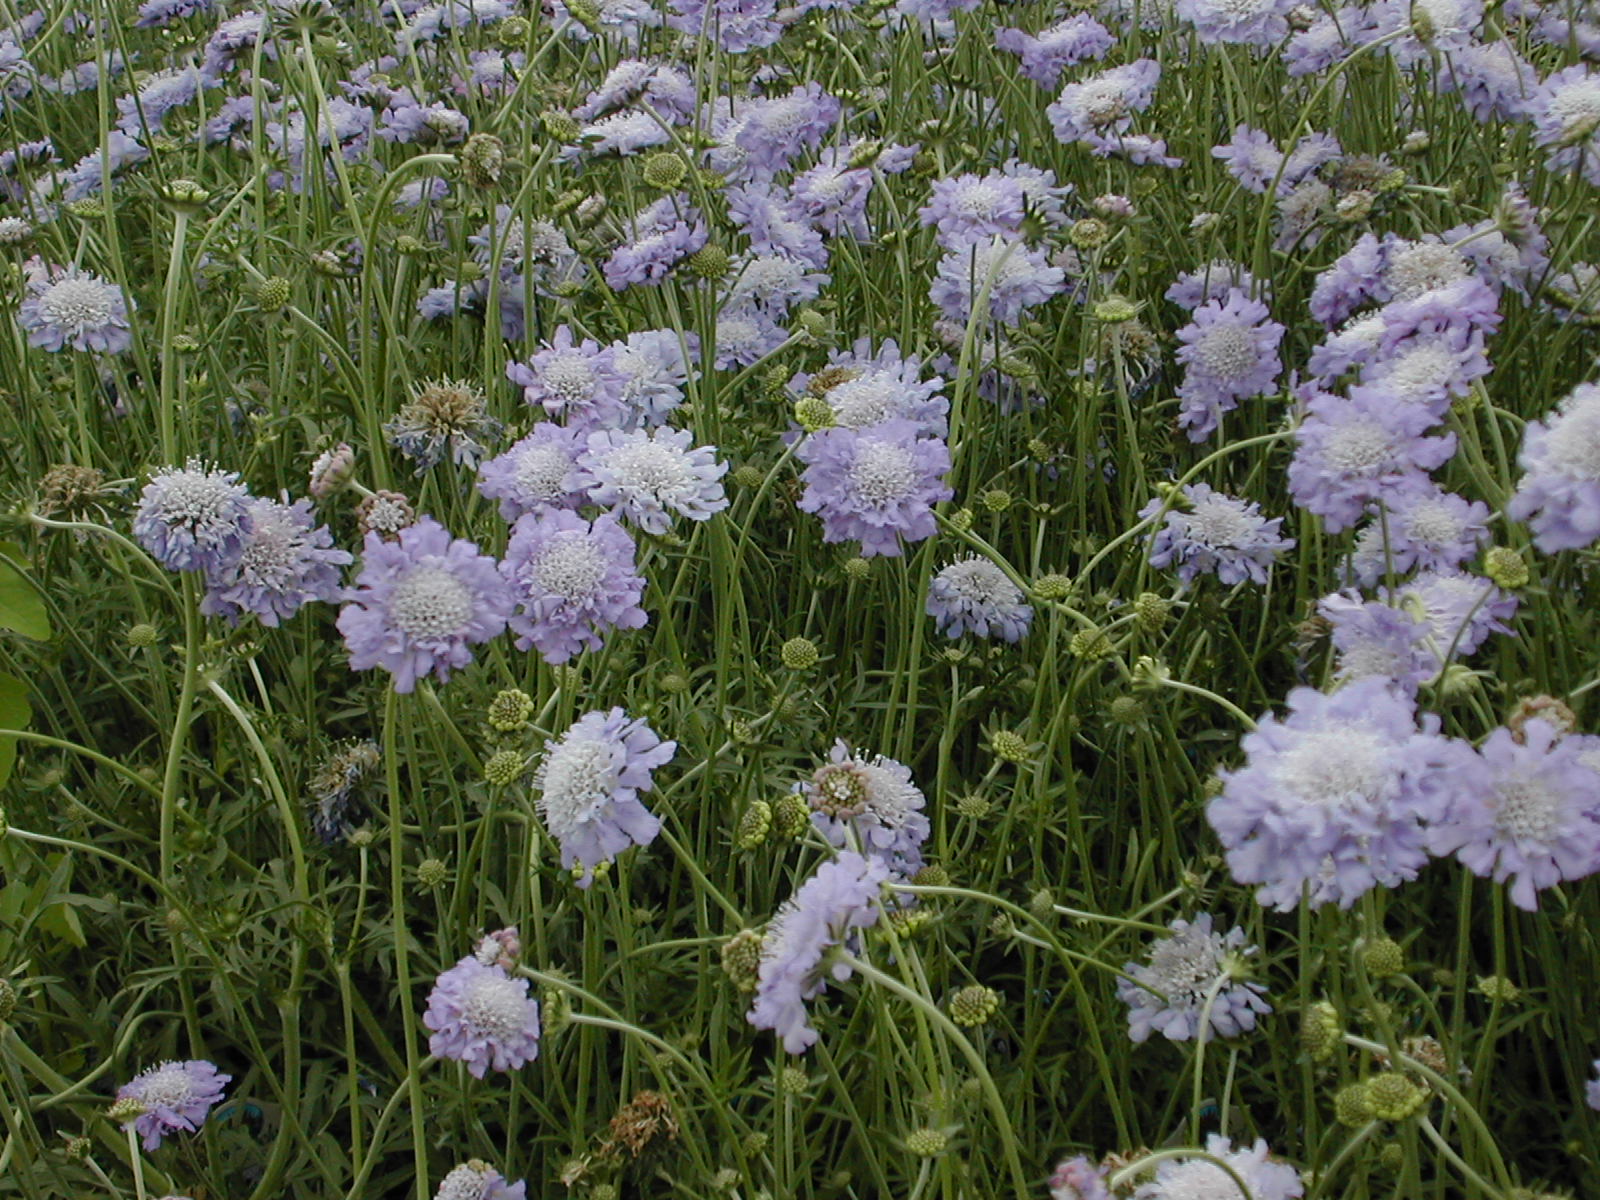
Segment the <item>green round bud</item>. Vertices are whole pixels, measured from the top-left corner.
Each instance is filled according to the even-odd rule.
[[[140,623],[132,626],[127,630],[125,636],[127,643],[131,646],[139,648],[147,648],[153,646],[157,643],[159,634],[156,626],[146,623]]]
[[[1302,1012],[1299,1033],[1300,1047],[1313,1062],[1324,1062],[1330,1058],[1340,1043],[1343,1031],[1337,1010],[1328,1002],[1317,1002]]]
[[[680,673],[672,672],[661,677],[659,684],[662,691],[670,695],[680,695],[688,692],[691,686],[690,680]]]
[[[868,578],[872,570],[871,560],[864,558],[858,557],[844,561],[842,569],[847,578],[853,581],[860,582]]]
[[[500,750],[490,756],[485,762],[483,768],[483,775],[486,781],[498,787],[506,787],[512,785],[522,776],[525,766],[525,760],[520,752],[512,750]]]
[[[1094,319],[1103,323],[1112,324],[1124,323],[1136,317],[1139,311],[1139,306],[1121,295],[1111,295],[1093,305],[1092,314]]]
[[[1366,1102],[1373,1116],[1386,1121],[1399,1122],[1415,1114],[1426,1101],[1429,1092],[1399,1072],[1387,1071],[1366,1080]]]
[[[830,331],[828,319],[823,313],[811,308],[805,308],[798,312],[796,319],[801,331],[808,336],[815,339],[824,339]]]
[[[1030,756],[1030,748],[1025,738],[1013,731],[1005,730],[997,730],[990,736],[990,748],[995,757],[1004,762],[1017,763],[1025,762]]]
[[[716,243],[710,243],[687,257],[684,261],[684,270],[692,276],[709,281],[719,281],[726,276],[732,261],[731,256],[726,248]]]
[[[950,514],[949,520],[950,528],[958,534],[968,532],[972,527],[974,515],[969,508],[963,507]]]
[[[16,1010],[18,998],[16,989],[9,979],[0,977],[0,1025],[10,1021]]]
[[[429,857],[420,862],[416,870],[417,881],[424,887],[430,889],[437,888],[446,882],[449,876],[449,872],[445,863],[437,858]]]
[[[1359,1128],[1365,1125],[1374,1117],[1368,1100],[1367,1089],[1365,1082],[1356,1082],[1343,1087],[1335,1094],[1334,1101],[1336,1119],[1342,1124],[1352,1128]]]
[[[464,179],[473,187],[485,190],[492,188],[500,182],[506,160],[506,150],[502,139],[487,133],[475,133],[469,136],[457,156],[457,163]]]
[[[772,807],[767,801],[757,799],[749,805],[739,819],[734,838],[736,846],[742,850],[752,850],[761,845],[767,838],[772,828],[773,818]]]
[[[292,296],[292,283],[282,276],[274,276],[263,279],[256,284],[254,291],[254,297],[257,308],[264,312],[278,312],[289,304]]]
[[[181,354],[193,354],[201,348],[201,342],[193,335],[185,333],[174,334],[171,340],[171,345],[174,351]]]
[[[803,1095],[809,1086],[809,1078],[803,1069],[793,1066],[787,1066],[780,1071],[778,1079],[778,1088],[784,1093],[790,1095]]]
[[[984,985],[974,984],[959,989],[950,999],[949,1008],[951,1018],[958,1026],[975,1027],[988,1022],[998,1010],[1000,1003],[1000,993]]]
[[[1110,236],[1112,230],[1104,221],[1094,218],[1083,218],[1074,223],[1069,232],[1069,239],[1073,246],[1081,250],[1092,250],[1104,245]]]
[[[927,863],[922,867],[910,878],[913,885],[940,887],[949,886],[951,882],[950,874],[942,865],[935,863]]]
[[[1373,979],[1385,979],[1400,974],[1405,968],[1405,955],[1398,942],[1386,937],[1365,943],[1360,950],[1363,966]]]
[[[495,29],[495,39],[502,48],[513,49],[522,47],[527,41],[532,28],[531,23],[527,18],[520,16],[512,16],[501,22]]]
[[[991,489],[982,493],[979,497],[980,504],[988,511],[996,514],[1004,512],[1010,508],[1013,501],[1009,492],[1003,489]]]
[[[738,487],[749,490],[753,490],[759,488],[766,478],[765,474],[759,467],[746,463],[735,469],[730,476],[732,482]]]
[[[146,1105],[141,1101],[130,1096],[118,1099],[110,1105],[106,1111],[106,1115],[111,1121],[119,1123],[127,1123],[145,1114],[148,1110]]]
[[[943,1153],[948,1148],[948,1137],[943,1132],[929,1128],[917,1130],[907,1135],[905,1142],[906,1150],[919,1157],[934,1158]]]
[[[827,401],[819,397],[807,395],[796,401],[793,410],[794,419],[806,433],[814,433],[833,426],[836,422],[834,410]]]
[[[993,807],[988,799],[976,794],[970,793],[957,798],[955,805],[958,815],[971,819],[980,819],[988,815]]]
[[[1405,1153],[1403,1145],[1398,1142],[1388,1142],[1379,1147],[1378,1161],[1380,1168],[1389,1173],[1398,1173],[1405,1164]]]
[[[1155,593],[1146,592],[1139,595],[1134,602],[1135,619],[1140,628],[1146,632],[1158,632],[1163,629],[1170,615],[1171,607],[1170,601]]]
[[[819,649],[814,642],[804,637],[794,637],[784,642],[780,650],[780,658],[784,667],[796,671],[808,670],[816,666],[820,657]]]
[[[810,825],[810,808],[803,796],[795,793],[787,793],[781,797],[772,805],[773,829],[776,836],[789,839],[801,836]]]
[[[1034,581],[1033,590],[1035,597],[1043,601],[1063,601],[1071,595],[1073,585],[1070,577],[1061,573],[1048,573],[1039,577]]]
[[[1485,573],[1497,586],[1510,590],[1516,590],[1527,586],[1531,579],[1531,572],[1527,563],[1520,553],[1510,547],[1496,546],[1487,551],[1484,558]]]
[[[1114,698],[1108,707],[1108,717],[1115,724],[1131,728],[1140,726],[1147,718],[1147,710],[1143,702],[1138,697],[1127,695],[1121,695]]]
[[[722,969],[735,988],[742,993],[752,993],[756,990],[762,943],[761,935],[752,930],[742,930],[723,943],[720,954]]]
[[[205,205],[211,199],[211,193],[194,180],[186,178],[178,178],[170,181],[160,189],[161,198],[174,207],[191,211],[196,211]]]
[[[1486,976],[1477,978],[1477,991],[1492,1001],[1497,1000],[1505,1005],[1515,1003],[1520,999],[1521,993],[1520,988],[1507,978],[1498,976]]]
[[[546,110],[540,114],[539,119],[544,132],[551,140],[563,143],[573,142],[579,136],[581,128],[577,122],[567,114],[556,110]]]
[[[486,718],[490,726],[500,732],[514,732],[524,727],[534,712],[535,706],[532,698],[519,689],[504,689],[497,693],[487,708]]]
[[[659,190],[668,191],[678,188],[687,176],[689,167],[680,155],[672,152],[658,152],[644,159],[640,167],[641,176],[646,185]]]
[[[1027,905],[1030,913],[1041,920],[1048,919],[1054,915],[1055,896],[1053,890],[1048,887],[1040,887],[1030,894]]]
[[[1107,634],[1100,628],[1093,626],[1080,629],[1073,634],[1068,645],[1069,652],[1075,656],[1091,661],[1098,661],[1111,657],[1115,651]]]
[[[70,1159],[76,1161],[81,1161],[87,1158],[92,1149],[92,1140],[85,1136],[75,1136],[67,1139],[64,1148],[65,1155]]]

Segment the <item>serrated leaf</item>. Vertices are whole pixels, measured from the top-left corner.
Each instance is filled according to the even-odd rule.
[[[24,729],[31,719],[31,706],[28,701],[26,684],[22,680],[8,674],[0,673],[0,728],[13,729]],[[0,787],[7,782],[14,766],[17,752],[17,739],[13,736],[0,736]]]
[[[20,548],[13,543],[0,543],[0,629],[9,629],[31,639],[41,641],[50,639],[52,630],[47,610],[42,599],[16,565],[24,561]]]

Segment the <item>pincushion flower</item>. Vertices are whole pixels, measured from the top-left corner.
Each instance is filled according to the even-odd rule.
[[[1172,1041],[1194,1040],[1206,1023],[1212,1036],[1233,1037],[1255,1028],[1257,1015],[1273,1011],[1264,998],[1265,986],[1248,980],[1245,959],[1257,953],[1257,947],[1245,945],[1246,933],[1238,926],[1224,936],[1213,931],[1213,916],[1203,912],[1192,922],[1178,919],[1171,922],[1172,936],[1158,940],[1152,948],[1148,964],[1128,963],[1123,969],[1128,977],[1117,980],[1118,997],[1129,1005],[1129,1037],[1140,1044],[1156,1031]]]
[[[1432,483],[1396,490],[1385,501],[1385,512],[1358,532],[1350,563],[1358,581],[1369,587],[1386,574],[1405,575],[1416,569],[1429,570],[1453,569],[1474,556],[1488,539],[1488,505],[1444,491]]]
[[[73,267],[34,272],[26,284],[26,294],[18,310],[17,321],[27,335],[28,344],[56,353],[69,346],[75,350],[116,354],[128,350],[133,342],[128,318],[130,306],[121,289],[98,276]]]
[[[949,320],[964,325],[971,319],[981,296],[986,295],[986,318],[1007,325],[1017,325],[1025,311],[1043,303],[1064,290],[1065,274],[1061,268],[1049,265],[1043,254],[1017,239],[998,235],[949,250],[940,260],[929,296]]]
[[[897,417],[859,430],[832,428],[821,430],[802,443],[795,454],[807,465],[802,477],[806,489],[796,506],[823,519],[825,543],[860,540],[863,557],[901,555],[904,542],[921,541],[937,531],[931,505],[950,499],[954,492],[943,482],[952,462],[943,440],[922,435],[914,422]]]
[[[923,864],[921,848],[930,831],[925,796],[912,780],[909,767],[880,755],[869,759],[855,752],[841,739],[832,746],[828,762],[816,770],[809,781],[796,785],[796,793],[804,797],[812,811],[813,822],[835,847],[843,848],[851,844],[849,834],[854,834],[854,848],[883,861],[896,875],[912,876]]]
[[[1214,431],[1222,414],[1236,408],[1240,399],[1270,394],[1282,367],[1277,351],[1285,326],[1270,320],[1267,306],[1234,289],[1221,301],[1212,300],[1195,309],[1192,321],[1176,334],[1182,345],[1175,357],[1187,367],[1177,393],[1182,401],[1180,421],[1191,441],[1202,441]]]
[[[480,1160],[471,1160],[452,1169],[442,1178],[433,1200],[526,1200],[526,1181],[510,1182],[499,1172]]]
[[[1227,1163],[1233,1172],[1232,1176],[1207,1158],[1167,1158],[1157,1165],[1154,1179],[1141,1184],[1132,1194],[1134,1200],[1294,1200],[1304,1194],[1303,1183],[1297,1170],[1286,1163],[1270,1161],[1267,1143],[1259,1138],[1252,1147],[1235,1149],[1228,1138],[1214,1134],[1207,1137],[1206,1153]],[[1234,1175],[1243,1180],[1249,1192],[1241,1192]]]
[[[936,229],[936,239],[947,250],[953,250],[998,235],[1014,235],[1020,232],[1025,210],[1025,197],[1018,180],[996,173],[980,176],[969,173],[958,177],[935,180],[932,186],[932,199],[917,212],[922,224]]]
[[[1139,59],[1065,86],[1056,101],[1045,108],[1055,135],[1063,143],[1084,142],[1088,143],[1126,133],[1131,127],[1132,115],[1149,107],[1161,74],[1160,64],[1155,59]]]
[[[576,343],[571,328],[564,324],[557,328],[552,341],[525,363],[511,361],[505,368],[507,379],[521,387],[524,403],[542,408],[552,416],[564,417],[567,426],[591,430],[619,425],[625,414],[623,392],[627,381],[615,365],[613,350],[588,339]]]
[[[242,553],[252,525],[249,493],[238,481],[237,473],[208,468],[197,459],[190,459],[184,468],[164,468],[155,472],[144,489],[131,527],[137,540],[161,565],[173,571],[218,570],[235,561]]]
[[[1042,87],[1055,88],[1063,71],[1082,62],[1100,58],[1114,45],[1115,39],[1105,27],[1086,13],[1078,13],[1033,34],[1014,28],[1002,28],[995,31],[994,42],[997,48],[1018,56],[1020,73]]]
[[[563,664],[585,649],[599,649],[604,643],[604,633],[614,628],[637,629],[647,624],[648,616],[640,606],[645,580],[635,573],[635,549],[633,540],[612,514],[602,514],[591,522],[567,510],[550,509],[519,518],[499,569],[509,585],[517,607],[508,621],[520,650],[537,649],[549,664]]]
[[[1519,740],[1508,728],[1496,728],[1476,751],[1458,741],[1451,744],[1457,753],[1450,764],[1446,804],[1429,829],[1428,847],[1436,856],[1452,854],[1475,874],[1511,884],[1509,896],[1518,907],[1531,912],[1538,908],[1537,892],[1565,881],[1573,881],[1600,871],[1600,775],[1583,759],[1584,742],[1564,736],[1543,718],[1526,722]]]
[[[222,1099],[224,1085],[231,1081],[232,1076],[220,1073],[215,1065],[206,1060],[166,1061],[145,1070],[118,1090],[116,1099],[136,1101],[146,1110],[124,1125],[142,1136],[144,1150],[151,1151],[158,1149],[166,1135],[172,1132],[197,1130],[213,1106]]]
[[[249,526],[239,556],[205,572],[207,591],[200,604],[201,611],[236,623],[243,612],[251,612],[267,628],[275,628],[310,601],[335,602],[342,597],[341,568],[353,562],[352,554],[334,546],[327,526],[313,526],[310,501],[302,499],[291,505],[262,498],[248,500]]]
[[[846,850],[834,861],[824,863],[774,915],[763,938],[755,1000],[746,1018],[757,1029],[773,1029],[789,1054],[803,1054],[820,1036],[809,1022],[805,1003],[825,991],[827,980],[844,981],[853,973],[847,964],[830,960],[829,952],[842,944],[848,945],[857,930],[873,926],[880,916],[879,892],[889,873],[886,863]]]
[[[729,506],[721,481],[729,466],[717,459],[715,446],[694,446],[691,432],[662,427],[648,430],[591,432],[579,458],[580,478],[594,504],[607,507],[649,533],[666,534],[675,515],[702,522]]]
[[[1289,31],[1286,15],[1295,7],[1294,0],[1176,0],[1174,11],[1178,17],[1194,24],[1197,39],[1204,45],[1248,45],[1263,49],[1274,46],[1285,38]]]
[[[576,464],[585,439],[584,433],[549,422],[539,422],[531,433],[517,442],[505,453],[478,465],[478,492],[486,498],[498,500],[501,517],[511,523],[522,515],[553,509],[577,509],[587,497]]]
[[[1507,508],[1508,517],[1529,523],[1536,545],[1546,553],[1585,548],[1600,538],[1600,384],[1579,384],[1544,420],[1527,423],[1518,461],[1524,473]]]
[[[1107,1170],[1094,1165],[1085,1157],[1080,1155],[1059,1163],[1048,1181],[1050,1200],[1114,1200],[1107,1183]]]
[[[1013,643],[1020,641],[1029,628],[1033,612],[1022,591],[1002,570],[987,558],[971,555],[942,568],[929,583],[926,612],[935,618],[940,632],[955,639],[968,631],[980,637],[998,637]]]
[[[537,1058],[540,1035],[539,1002],[529,995],[529,980],[511,976],[502,965],[483,963],[476,955],[467,955],[438,976],[421,1021],[431,1032],[429,1050],[434,1056],[464,1062],[472,1076],[482,1080],[489,1069],[510,1072]]]
[[[660,821],[644,807],[638,796],[652,787],[651,771],[672,759],[677,743],[661,740],[642,719],[629,719],[622,708],[586,713],[558,739],[548,742],[533,780],[537,809],[560,849],[562,867],[574,872],[578,887],[589,887],[596,867],[609,862],[630,845],[648,846],[660,830]]]
[[[1221,583],[1231,586],[1247,581],[1265,585],[1271,567],[1281,553],[1296,543],[1281,536],[1282,518],[1263,518],[1258,504],[1218,493],[1203,483],[1182,487],[1183,504],[1167,507],[1162,527],[1150,536],[1150,565],[1161,569],[1176,567],[1179,580],[1188,585],[1202,574],[1215,574]],[[1161,512],[1166,503],[1157,496],[1139,511],[1140,518],[1149,519]]]
[[[1452,753],[1438,733],[1439,718],[1424,713],[1419,727],[1414,701],[1396,692],[1385,679],[1370,678],[1354,681],[1330,695],[1299,687],[1288,694],[1289,714],[1282,718],[1269,714],[1241,741],[1247,759],[1242,767],[1222,774],[1223,792],[1207,803],[1207,819],[1225,847],[1230,870],[1238,883],[1257,884],[1257,901],[1285,912],[1299,905],[1304,887],[1314,908],[1332,900],[1347,908],[1374,886],[1392,887],[1415,876],[1428,859],[1423,825],[1438,812],[1439,771]]]
[[[504,631],[513,601],[492,557],[480,554],[474,542],[453,538],[433,517],[423,517],[388,542],[376,531],[366,534],[361,573],[337,619],[355,671],[381,666],[392,674],[396,692],[411,693],[418,680],[431,672],[442,681],[472,661],[470,645],[487,641]]]

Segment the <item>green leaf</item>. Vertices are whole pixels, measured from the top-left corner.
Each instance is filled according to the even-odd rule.
[[[51,638],[51,626],[47,610],[42,599],[16,565],[25,562],[20,548],[13,543],[0,543],[0,629],[9,629],[31,639],[42,641]]]
[[[31,708],[27,696],[27,687],[24,681],[8,674],[0,674],[0,728],[19,729],[26,727],[31,718]],[[4,785],[10,777],[15,762],[17,750],[17,738],[13,737],[0,737],[0,786]]]

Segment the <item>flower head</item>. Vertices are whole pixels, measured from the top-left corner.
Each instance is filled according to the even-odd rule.
[[[1176,567],[1179,579],[1187,585],[1203,574],[1215,574],[1221,583],[1231,586],[1248,580],[1265,585],[1271,567],[1281,553],[1296,543],[1281,536],[1282,518],[1264,518],[1257,502],[1241,500],[1216,492],[1203,483],[1183,486],[1182,492],[1187,504],[1166,510],[1163,527],[1151,535],[1149,563],[1158,568]],[[1142,518],[1151,518],[1163,510],[1163,500],[1155,498],[1139,511]]]
[[[702,522],[729,506],[720,480],[728,469],[726,462],[717,462],[715,446],[694,446],[691,432],[662,427],[649,430],[591,432],[579,461],[581,479],[593,503],[607,507],[648,533],[663,534],[669,530],[673,514]]]
[[[119,1089],[117,1101],[133,1101],[144,1107],[143,1112],[123,1126],[142,1135],[144,1149],[153,1151],[161,1145],[164,1136],[172,1132],[197,1130],[213,1106],[221,1100],[225,1084],[231,1081],[232,1076],[220,1073],[214,1064],[204,1060],[168,1061],[147,1069]]]
[[[1194,1040],[1206,1023],[1215,1036],[1232,1037],[1255,1028],[1257,1014],[1271,1013],[1271,1007],[1262,997],[1266,988],[1245,978],[1244,959],[1257,952],[1255,947],[1245,947],[1245,930],[1236,927],[1226,935],[1214,933],[1211,913],[1201,913],[1192,923],[1180,919],[1172,921],[1173,936],[1159,940],[1151,950],[1148,964],[1128,963],[1124,969],[1129,978],[1118,980],[1118,996],[1129,1005],[1129,1035],[1135,1043],[1143,1042],[1155,1031],[1174,1041]]]
[[[610,861],[630,845],[648,845],[660,830],[660,821],[643,806],[638,795],[652,787],[651,771],[672,759],[677,743],[661,740],[642,719],[629,720],[621,707],[585,714],[558,739],[548,742],[532,783],[538,792],[537,808],[560,847],[562,866],[578,874],[578,887],[592,884],[594,868]]]
[[[857,849],[883,860],[895,874],[909,877],[922,867],[921,847],[930,832],[930,823],[924,812],[925,795],[912,781],[909,769],[897,761],[879,756],[868,759],[853,753],[843,740],[837,740],[830,751],[829,762],[816,770],[809,781],[796,785],[796,792],[805,798],[812,811],[812,821],[836,848],[849,844],[848,832],[854,832]]]
[[[1192,441],[1202,440],[1215,430],[1221,414],[1234,409],[1240,399],[1268,394],[1272,391],[1282,366],[1277,352],[1285,327],[1269,320],[1267,306],[1236,289],[1229,292],[1225,300],[1207,302],[1194,310],[1192,322],[1176,333],[1183,345],[1175,357],[1187,367],[1177,393],[1183,402],[1180,420]]]
[[[591,430],[618,425],[624,414],[623,395],[626,379],[616,368],[614,351],[588,339],[576,344],[571,329],[565,324],[558,327],[551,342],[526,363],[508,362],[505,375],[521,387],[525,404],[542,407],[552,416],[564,417],[567,426]]]
[[[1049,265],[1043,254],[1017,239],[999,234],[957,246],[941,257],[929,296],[947,318],[964,326],[971,319],[980,299],[986,297],[988,319],[1007,325],[1017,325],[1025,310],[1043,303],[1064,290],[1065,274],[1061,268]]]
[[[234,561],[242,554],[252,523],[248,491],[238,483],[238,473],[206,468],[200,460],[190,459],[184,468],[164,468],[156,472],[143,490],[132,528],[137,541],[162,565],[173,571],[216,570]]]
[[[896,417],[859,430],[835,428],[821,430],[802,443],[796,454],[807,465],[802,477],[806,487],[797,507],[822,516],[825,542],[860,540],[864,557],[902,554],[903,542],[924,540],[937,530],[931,505],[949,499],[954,493],[943,481],[952,461],[943,440],[923,435],[912,421]]]
[[[1157,1165],[1154,1179],[1139,1186],[1133,1193],[1133,1200],[1292,1200],[1303,1195],[1303,1185],[1298,1171],[1287,1163],[1270,1161],[1266,1141],[1258,1139],[1253,1147],[1235,1149],[1228,1138],[1215,1134],[1207,1137],[1206,1154],[1229,1164],[1232,1175],[1207,1158],[1167,1158]],[[1244,1181],[1249,1192],[1241,1192],[1234,1176]]]
[[[1581,384],[1565,397],[1545,420],[1528,422],[1518,460],[1524,472],[1506,512],[1512,519],[1529,523],[1537,546],[1546,553],[1587,547],[1600,537],[1600,384]]]
[[[501,1071],[516,1070],[537,1057],[540,1037],[539,1003],[529,995],[529,980],[512,976],[499,964],[486,964],[469,954],[438,976],[421,1020],[432,1033],[428,1049],[433,1055],[466,1063],[469,1072],[481,1080],[490,1068]]]
[[[473,660],[469,645],[487,641],[504,631],[513,601],[492,557],[480,554],[474,542],[454,538],[432,517],[425,517],[399,531],[396,541],[386,541],[376,531],[366,534],[361,573],[337,619],[355,671],[381,666],[393,675],[396,692],[412,692],[418,679],[431,672],[446,682],[452,670],[468,665]]]
[[[302,499],[291,505],[253,497],[247,502],[249,526],[240,555],[206,571],[206,591],[200,610],[236,623],[243,612],[253,612],[264,627],[274,628],[310,601],[334,602],[342,598],[341,568],[354,561],[350,552],[334,547],[327,526],[314,526],[310,501]]]
[[[774,915],[763,939],[755,1000],[746,1017],[755,1028],[775,1030],[789,1054],[802,1054],[818,1039],[818,1031],[809,1023],[806,1002],[824,991],[828,977],[841,982],[852,975],[847,964],[828,961],[828,952],[852,938],[854,931],[874,925],[879,918],[878,891],[890,872],[884,861],[844,850],[835,861],[823,863],[814,874]]]
[[[635,547],[632,539],[613,514],[602,514],[592,522],[564,509],[550,509],[518,519],[500,569],[510,586],[517,606],[509,621],[520,650],[537,649],[550,664],[562,664],[583,650],[603,646],[603,633],[614,628],[642,629],[649,617],[640,606],[645,581],[635,573]]]
[[[974,555],[950,564],[937,573],[929,583],[926,612],[935,618],[940,632],[954,639],[969,631],[980,637],[996,636],[1013,643],[1020,641],[1027,631],[1033,615],[1021,589],[997,566],[987,558]]]
[[[1057,1165],[1049,1180],[1050,1200],[1112,1200],[1112,1195],[1107,1184],[1107,1171],[1091,1163],[1086,1157],[1080,1155],[1064,1161]]]
[[[433,1200],[526,1200],[526,1182],[521,1180],[512,1183],[496,1170],[479,1160],[471,1160],[450,1170],[441,1181]]]
[[[423,474],[448,456],[454,462],[472,467],[481,459],[484,449],[482,442],[498,438],[501,423],[488,413],[486,397],[480,389],[466,381],[440,380],[422,383],[384,429],[390,443],[417,464],[416,474]]]
[[[132,337],[128,319],[130,306],[121,289],[97,276],[74,268],[38,272],[27,282],[26,295],[18,310],[18,323],[27,334],[27,344],[57,353],[69,345],[76,350],[118,354],[131,348]]]
[[[586,497],[577,468],[577,461],[584,439],[583,432],[546,421],[541,422],[503,454],[478,465],[478,491],[486,498],[499,500],[501,518],[512,523],[525,514],[557,509],[577,509]]]

